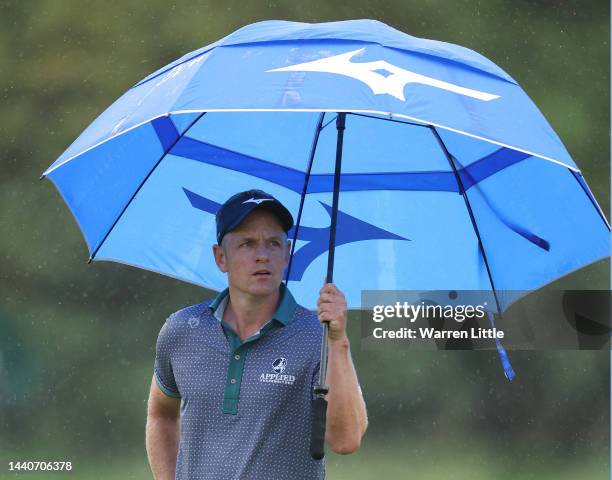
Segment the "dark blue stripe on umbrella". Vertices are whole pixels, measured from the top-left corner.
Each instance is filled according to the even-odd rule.
[[[529,154],[506,148],[500,148],[492,153],[474,162],[467,167],[462,167],[459,171],[465,189],[468,190],[470,187],[479,182],[507,167],[515,164],[531,156]],[[455,162],[460,165],[456,158]]]
[[[324,227],[310,227],[301,225],[299,229],[298,240],[305,242],[296,252],[293,257],[293,268],[290,273],[289,280],[299,281],[308,267],[314,260],[327,251],[330,226]],[[389,239],[394,240],[411,240],[400,236],[338,210],[338,216],[336,246],[360,241]],[[193,207],[213,215],[217,212],[221,205],[203,196],[183,187],[184,192]],[[326,210],[331,218],[331,207],[323,203],[319,202]],[[289,238],[294,236],[295,225],[288,233]]]
[[[304,173],[298,170],[225,149],[184,136],[175,145],[170,153],[174,155],[241,172],[276,183],[300,194],[303,183]],[[440,191],[459,192],[453,172],[435,171],[433,172],[410,172],[341,174],[341,191],[386,190]],[[455,158],[465,190],[476,185],[482,180],[507,167],[522,161],[531,155],[505,148],[502,148],[464,168]],[[505,226],[540,248],[549,251],[551,246],[548,241],[518,225],[504,215],[488,201],[487,197],[481,192],[483,199],[498,218]],[[311,175],[308,188],[309,193],[331,192],[333,188],[333,174],[328,174]],[[194,204],[203,201],[186,192],[193,206],[213,214],[219,206],[212,201],[210,205]]]
[[[267,180],[290,189],[296,192],[300,192],[303,185],[303,173],[297,170],[225,149],[184,136],[172,149],[171,154],[208,164],[244,173]]]
[[[342,173],[341,178],[341,191],[349,191],[382,190],[417,191],[439,191],[458,192],[456,181],[452,172],[392,172],[370,173]],[[333,174],[312,174],[308,187],[308,193],[333,192]]]
[[[159,139],[163,149],[165,153],[169,150],[176,141],[180,135],[173,122],[170,117],[164,116],[155,119],[151,122]]]
[[[478,186],[479,176],[485,178],[508,166],[512,165],[530,157],[530,155],[503,148],[502,148],[483,158],[466,168],[463,167],[459,170],[463,183],[474,187],[480,192],[482,199],[496,216],[505,226],[535,245],[547,251],[550,251],[550,243],[534,233],[517,224],[499,211],[489,200],[487,196]],[[490,168],[489,163],[501,167],[494,171]],[[461,166],[460,162],[455,158],[454,160],[457,165]]]
[[[190,202],[193,207],[211,214],[215,215],[222,204],[220,204],[187,189],[183,187],[183,190]]]
[[[303,184],[304,172],[291,168],[219,147],[187,137],[183,137],[179,140],[170,153],[174,155],[212,165],[237,171],[270,181],[300,194]],[[342,173],[341,184],[342,191],[387,190],[399,190],[403,191],[414,190],[458,192],[457,186],[452,172],[393,172],[371,173]],[[308,193],[332,192],[333,188],[333,174],[313,174],[310,179],[308,187]]]
[[[182,137],[172,149],[171,154],[208,164],[240,172],[278,184],[300,194],[305,172],[220,147],[188,137]],[[343,173],[341,179],[341,191],[389,190],[410,191],[436,191],[459,192],[453,172],[447,171],[430,171],[428,172],[387,172],[365,173]],[[488,177],[505,168],[528,158],[528,154],[505,148],[502,148],[459,171],[466,190]],[[333,174],[312,174],[307,188],[309,193],[331,192],[333,188]]]

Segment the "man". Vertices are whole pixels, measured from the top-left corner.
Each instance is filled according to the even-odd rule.
[[[332,284],[323,285],[317,304],[318,317],[297,304],[282,282],[283,271],[288,264],[291,244],[286,235],[294,222],[288,210],[272,196],[259,190],[251,190],[233,195],[217,212],[217,244],[212,247],[217,267],[228,276],[228,287],[213,300],[183,309],[169,317],[159,334],[148,408],[146,443],[150,465],[156,479],[274,479],[283,480],[324,478],[324,462],[313,460],[309,453],[312,387],[317,383],[322,329],[319,322],[329,321],[328,373],[325,383],[329,385],[326,442],[336,453],[350,453],[358,449],[367,425],[365,406],[352,362],[346,328],[347,311],[344,295]]]

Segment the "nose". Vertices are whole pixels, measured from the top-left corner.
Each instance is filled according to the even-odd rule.
[[[269,253],[265,245],[259,245],[255,252],[256,254],[256,262],[260,263],[267,262],[269,259]]]

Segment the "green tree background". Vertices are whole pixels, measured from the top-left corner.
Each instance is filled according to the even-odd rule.
[[[75,468],[68,478],[150,479],[144,446],[144,427],[156,336],[168,313],[211,296],[211,292],[129,267],[101,262],[87,266],[87,248],[73,219],[50,182],[37,182],[40,174],[102,110],[138,80],[181,55],[213,41],[246,24],[269,18],[311,22],[356,18],[375,18],[410,34],[464,45],[489,57],[519,81],[561,137],[609,218],[610,156],[609,147],[610,15],[608,2],[494,0],[486,1],[451,0],[319,2],[158,1],[0,1],[0,186],[0,478],[11,478],[9,460],[71,460]],[[348,457],[328,455],[329,479],[389,477],[423,479],[608,479],[610,475],[610,353],[603,351],[510,352],[518,377],[511,384],[505,380],[495,351],[473,352],[364,351],[359,346],[359,322],[352,318],[353,354],[369,409],[371,426],[360,451]],[[556,283],[564,288],[608,289],[610,264],[602,261]]]

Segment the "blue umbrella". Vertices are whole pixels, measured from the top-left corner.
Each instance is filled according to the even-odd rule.
[[[268,191],[284,203],[299,221],[292,232],[294,251],[286,279],[298,302],[312,308],[329,263],[335,266],[334,279],[346,294],[350,308],[359,308],[361,290],[494,290],[500,314],[519,295],[505,292],[533,290],[585,265],[610,255],[610,226],[573,160],[539,110],[510,75],[481,55],[460,46],[412,37],[374,20],[355,20],[319,24],[267,21],[249,25],[212,44],[188,54],[140,81],[101,114],[42,175],[51,179],[74,214],[89,248],[90,260],[110,260],[144,268],[216,290],[224,288],[227,280],[216,268],[209,246],[215,242],[214,212],[233,192],[255,188]]]

